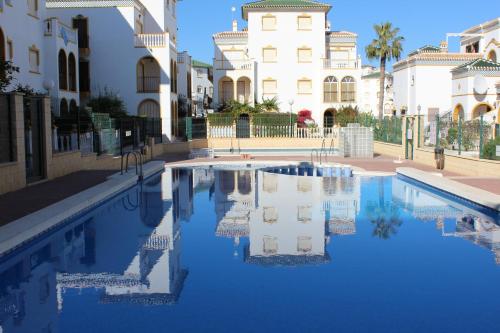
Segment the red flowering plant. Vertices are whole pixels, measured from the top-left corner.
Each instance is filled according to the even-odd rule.
[[[300,111],[299,110],[298,115],[297,124],[299,128],[305,128],[310,127],[315,125],[315,121],[312,117],[312,111],[305,109]]]

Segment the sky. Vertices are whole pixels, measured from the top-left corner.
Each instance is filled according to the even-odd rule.
[[[324,0],[320,2],[331,4],[332,8],[328,16],[333,30],[345,30],[354,32],[358,34],[358,52],[362,57],[363,64],[378,65],[376,61],[371,62],[367,61],[364,50],[374,37],[373,25],[388,21],[401,30],[401,35],[405,37],[404,48],[404,55],[422,46],[429,44],[438,46],[441,41],[446,39],[446,33],[461,32],[468,28],[490,20],[500,16],[500,0],[475,1],[479,6],[468,0],[418,0],[414,1],[394,0]],[[186,50],[197,60],[212,63],[213,55],[213,44],[212,35],[217,32],[231,30],[231,23],[233,15],[231,8],[236,7],[234,15],[239,21],[239,28],[246,27],[246,23],[241,17],[241,5],[250,1],[240,0],[181,0],[178,5],[178,51]],[[458,51],[458,38],[450,38],[450,51]]]

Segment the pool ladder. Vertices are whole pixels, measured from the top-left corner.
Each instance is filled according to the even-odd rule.
[[[323,139],[321,149],[319,150],[314,148],[311,152],[311,164],[314,165],[314,156],[316,156],[316,159],[319,160],[320,166],[323,162],[323,155],[326,163],[328,160],[328,155],[333,155],[334,141],[333,137],[330,142],[330,146],[327,150],[326,143],[326,139]]]
[[[121,175],[125,174],[123,173],[128,173],[129,163],[129,158],[131,155],[134,156],[135,160],[135,166],[136,174],[138,177],[138,181],[142,181],[144,177],[143,172],[143,166],[144,162],[142,153],[139,151],[130,151],[132,152],[128,152],[121,155]],[[124,160],[125,162],[125,169],[124,166]]]

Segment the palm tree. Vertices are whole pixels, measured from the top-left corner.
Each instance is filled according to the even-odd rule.
[[[279,105],[277,97],[274,97],[270,99],[263,99],[262,103],[260,105],[264,111],[268,112],[272,112],[279,111]]]
[[[385,78],[386,62],[390,61],[393,59],[399,60],[403,51],[402,42],[404,41],[404,37],[398,35],[400,30],[399,28],[393,28],[392,23],[388,22],[373,26],[377,36],[366,48],[366,54],[368,59],[380,59],[380,70],[379,107],[378,111],[380,121],[383,117],[383,110],[385,90]]]
[[[382,205],[378,204],[378,205],[373,202],[370,202],[367,207],[367,215],[370,222],[374,225],[374,229],[372,235],[381,239],[387,240],[392,236],[397,234],[399,228],[403,223],[403,222],[400,216],[400,211],[398,206],[390,202],[386,202]]]

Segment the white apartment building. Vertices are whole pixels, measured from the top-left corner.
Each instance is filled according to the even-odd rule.
[[[77,65],[79,58],[77,42],[77,32],[71,26],[71,22],[55,16],[47,12],[45,6],[45,0],[30,0],[24,1],[0,0],[0,60],[11,61],[13,65],[19,67],[19,73],[14,74],[15,79],[7,90],[14,90],[18,84],[32,89],[38,93],[49,94],[52,99],[53,112],[57,115],[71,111],[75,112],[79,103],[79,82]]]
[[[361,86],[362,96],[359,105],[361,112],[365,112],[373,114],[374,116],[378,116],[378,111],[380,96],[379,90],[380,88],[380,70],[372,66],[367,65],[362,68]],[[393,79],[392,74],[386,73],[385,79],[384,110],[384,116],[389,116],[393,115],[394,107],[393,84]]]
[[[177,97],[177,56],[176,43],[177,39],[176,0],[159,1],[155,0],[134,0],[102,1],[82,0],[78,1],[68,0],[46,0],[47,10],[50,15],[60,17],[78,30],[80,84],[82,101],[86,101],[92,95],[97,95],[107,89],[120,96],[124,101],[129,114],[146,116],[154,118],[162,117],[162,132],[170,139],[177,135],[178,102]]]
[[[214,90],[213,85],[213,66],[200,61],[194,60],[192,62],[193,73],[192,80],[192,89],[193,111],[196,116],[202,116],[208,113],[209,108],[210,109],[213,97]]]
[[[440,47],[428,46],[423,47],[409,54],[407,58],[400,61],[393,66],[394,86],[394,102],[398,113],[404,113],[414,115],[423,114],[426,122],[434,120],[436,115],[451,115],[456,121],[461,114],[464,120],[472,120],[485,113],[490,119],[494,117],[498,120],[498,112],[494,112],[499,106],[497,89],[496,85],[500,80],[500,66],[496,61],[500,51],[500,17],[457,34],[461,37],[461,47],[459,53],[449,53],[447,42],[443,42]]]
[[[489,122],[495,117],[498,123],[500,120],[500,96],[497,86],[500,82],[500,17],[473,27],[463,32],[460,43],[461,48],[461,52],[476,54],[480,54],[483,58],[467,63],[452,70],[452,78],[453,82],[452,91],[452,96],[453,118],[457,120],[461,116],[466,120],[478,118],[482,113]]]
[[[330,31],[330,23],[325,19],[332,5],[308,0],[262,0],[248,3],[242,6],[242,16],[248,23],[248,28],[239,31],[235,20],[232,31],[220,32],[213,35],[215,47],[214,64],[214,104],[219,106],[231,100],[253,104],[265,99],[278,98],[281,110],[297,112],[304,109],[311,110],[316,123],[327,126],[333,126],[332,118],[338,108],[349,105],[356,106],[361,96],[358,86],[361,80],[361,62],[357,52],[357,34],[344,31]]]

